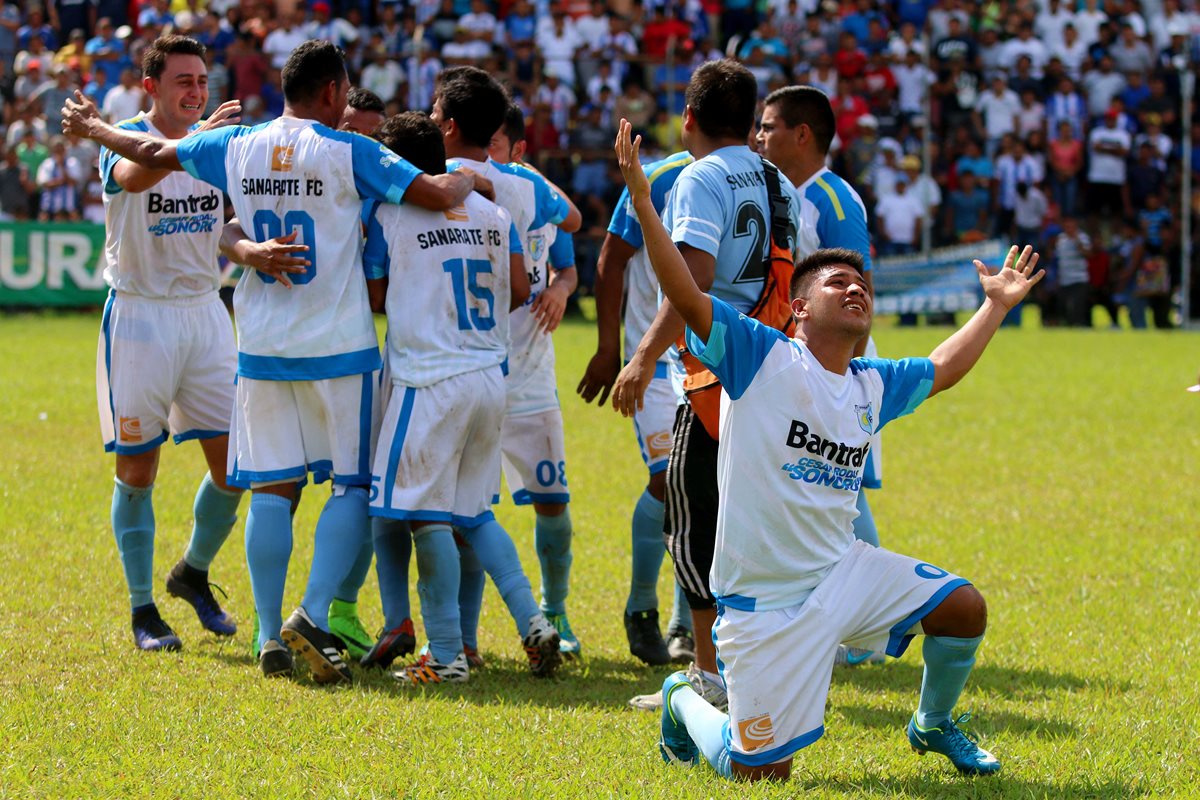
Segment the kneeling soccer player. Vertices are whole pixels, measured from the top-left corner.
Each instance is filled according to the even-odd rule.
[[[851,359],[854,344],[870,329],[872,301],[862,279],[862,255],[847,249],[818,250],[796,266],[790,288],[800,335],[796,340],[737,313],[732,307],[700,291],[655,213],[628,122],[622,121],[615,149],[644,232],[646,246],[664,294],[688,324],[688,347],[722,381],[722,399],[718,476],[721,498],[711,584],[719,605],[714,635],[729,696],[729,715],[722,714],[697,695],[682,672],[664,680],[661,752],[667,762],[695,763],[701,754],[723,776],[750,779],[787,778],[794,753],[822,736],[824,708],[837,645],[843,642],[900,657],[915,634],[923,633],[925,670],[919,705],[906,730],[914,750],[943,753],[963,773],[986,774],[1000,770],[1000,762],[961,732],[952,716],[986,626],[986,604],[969,582],[933,565],[854,540],[855,501],[872,435],[890,420],[912,412],[924,399],[957,383],[977,361],[1008,310],[1021,301],[1042,276],[1031,248],[1013,249],[997,275],[975,261],[986,299],[976,315],[925,359]]]

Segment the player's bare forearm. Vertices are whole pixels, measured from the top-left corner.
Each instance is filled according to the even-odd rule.
[[[259,243],[249,238],[236,216],[224,225],[219,242],[220,252],[232,262],[255,269],[274,278],[289,289],[292,285],[289,275],[304,273],[311,263],[303,254],[309,250],[309,246],[295,244],[300,229],[294,230],[288,234]]]
[[[388,284],[388,277],[373,279],[367,279],[367,288],[370,307],[373,313],[386,313],[386,300]]]
[[[474,177],[463,170],[434,176],[426,174],[419,175],[409,186],[404,196],[405,201],[429,210],[442,211],[459,206],[474,189]]]
[[[245,255],[240,243],[250,239],[235,216],[223,226],[222,233],[218,243],[221,254],[235,263],[246,265],[243,259]]]
[[[148,168],[160,170],[178,170],[182,168],[176,154],[175,142],[155,137],[145,133],[118,129],[104,122],[94,102],[77,90],[74,100],[68,98],[62,110],[62,132],[90,139],[127,159]]]
[[[624,290],[624,274],[630,259],[636,251],[627,241],[609,232],[604,239],[598,259],[594,290],[598,338],[597,351],[619,353],[620,343],[621,309]]]
[[[562,269],[551,270],[549,278],[549,288],[553,288],[563,293],[565,298],[569,298],[574,293],[578,287],[578,271],[573,265]]]
[[[510,273],[510,311],[515,310],[525,303],[531,293],[531,289],[525,265],[525,257],[520,253],[512,253],[510,257],[509,269]]]
[[[558,226],[563,231],[569,233],[577,232],[582,227],[582,216],[580,211],[571,199],[570,196],[555,184],[547,179],[548,183],[558,194],[564,198],[569,208],[568,214]]]

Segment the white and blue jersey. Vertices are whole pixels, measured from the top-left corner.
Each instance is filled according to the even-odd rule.
[[[217,261],[219,240],[224,220],[223,198],[213,187],[183,172],[173,172],[147,191],[136,193],[125,192],[113,177],[113,170],[123,157],[103,147],[99,159],[107,235],[105,247],[105,280],[115,291],[150,299],[178,299],[215,293],[220,285],[220,272]],[[123,130],[138,131],[165,138],[142,114],[115,126]]]
[[[745,611],[779,609],[800,604],[852,547],[857,497],[873,435],[891,420],[910,413],[930,394],[934,375],[933,363],[924,357],[899,361],[855,358],[844,375],[826,371],[802,342],[747,317],[725,302],[713,297],[713,321],[707,345],[689,330],[686,335],[689,349],[719,378],[723,386],[717,475],[721,500],[717,520],[715,553],[710,576],[712,592],[723,605]]]
[[[443,212],[390,205],[377,206],[368,222],[363,262],[368,280],[389,277],[386,305],[388,320],[386,357],[393,382],[404,386],[425,387],[463,373],[499,366],[507,359],[511,294],[510,253],[521,253],[520,239],[506,210],[473,193],[462,206]]]
[[[381,361],[362,271],[361,201],[371,199],[400,204],[409,185],[422,173],[378,142],[357,134],[333,130],[312,120],[284,117],[256,127],[233,126],[195,134],[177,143],[177,155],[187,173],[226,192],[249,235],[258,242],[299,231],[296,243],[307,245],[308,271],[292,278],[291,290],[257,271],[247,274],[239,284],[234,299],[238,321],[239,375],[260,380],[309,381],[358,374],[378,369]]]

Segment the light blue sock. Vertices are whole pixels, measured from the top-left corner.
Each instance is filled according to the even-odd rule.
[[[532,595],[530,583],[524,572],[514,545],[510,537],[497,521],[491,520],[471,529],[464,529],[462,533],[475,552],[479,560],[504,600],[522,638],[528,633],[530,619],[539,613],[539,607]]]
[[[111,508],[111,523],[129,589],[131,609],[153,603],[152,588],[155,523],[152,499],[153,485],[145,487],[133,487],[116,478]]]
[[[670,696],[671,711],[677,720],[683,723],[692,739],[704,757],[719,775],[726,778],[732,778],[732,769],[725,739],[725,730],[729,723],[729,716],[719,711],[693,690],[686,686],[672,692]]]
[[[282,607],[289,560],[293,545],[292,530],[291,501],[281,496],[260,492],[252,493],[245,532],[245,541],[247,564],[259,622],[259,648],[272,639],[279,641],[282,622]]]
[[[193,505],[194,523],[191,539],[184,558],[186,563],[195,569],[207,572],[214,558],[227,539],[237,519],[237,511],[243,492],[220,489],[207,472],[197,491]]]
[[[663,533],[665,506],[663,502],[653,497],[647,489],[638,499],[632,516],[631,537],[632,545],[630,590],[625,609],[627,613],[657,609],[657,584],[665,552]]]
[[[459,557],[452,530],[447,524],[425,526],[412,532],[418,572],[418,594],[420,598],[421,613],[431,652],[436,660],[444,664],[450,664],[462,650],[461,628],[458,603],[460,576]]]
[[[856,505],[859,514],[853,522],[853,531],[855,538],[876,547],[880,544],[875,522],[867,498],[867,490],[860,488],[857,496]]]
[[[412,541],[409,526],[406,521],[380,517],[371,518],[373,545],[376,556],[376,569],[386,630],[391,630],[399,626],[411,616],[408,575],[412,548]]]
[[[373,536],[366,536],[363,541],[355,561],[350,571],[335,592],[335,598],[348,603],[357,603],[358,594],[364,584],[369,571],[374,554]]]
[[[672,613],[667,629],[669,631],[677,629],[692,632],[693,628],[691,613],[684,590],[676,579],[673,583],[674,588]]]
[[[478,626],[486,580],[486,574],[475,551],[470,545],[464,542],[458,545],[461,569],[460,574],[459,605],[463,644],[477,650],[478,646]]]
[[[561,515],[555,516],[536,515],[535,528],[535,545],[540,563],[542,580],[541,593],[542,597],[541,610],[547,614],[565,614],[565,601],[569,592],[570,570],[573,558],[571,550],[572,528],[569,510],[565,507]]]
[[[314,624],[322,630],[328,632],[328,610],[337,589],[343,582],[358,558],[363,541],[369,537],[368,507],[369,503],[367,490],[362,487],[335,487],[335,493],[329,497],[319,517],[315,530],[313,560],[302,606]]]
[[[923,646],[924,669],[920,699],[916,718],[917,724],[924,728],[937,727],[950,720],[953,709],[961,694],[975,661],[975,653],[984,636],[963,638],[936,636],[925,636]]]

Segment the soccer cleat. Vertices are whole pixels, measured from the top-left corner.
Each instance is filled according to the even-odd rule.
[[[301,606],[282,624],[281,635],[284,643],[308,662],[314,678],[319,683],[351,682],[351,675],[348,665],[343,661],[339,652],[340,641],[332,634],[318,628]]]
[[[522,640],[522,645],[528,658],[531,671],[536,677],[549,677],[561,663],[560,634],[543,614],[539,613],[530,618],[530,625],[527,633]]]
[[[696,692],[708,703],[724,713],[728,712],[728,699],[726,690],[724,686],[713,681],[693,662],[686,673],[687,678]]]
[[[911,718],[906,729],[908,740],[914,751],[919,755],[923,755],[927,752],[935,752],[946,756],[961,773],[972,775],[985,775],[997,773],[1002,768],[999,760],[989,752],[979,747],[974,737],[961,730],[959,726],[970,719],[970,713],[965,713],[956,720],[950,720],[940,727],[923,728],[916,723],[915,716]]]
[[[400,625],[389,630],[384,630],[380,632],[378,640],[360,660],[360,664],[365,667],[377,667],[385,669],[389,667],[395,659],[414,652],[416,642],[412,619],[405,618]]]
[[[261,671],[265,677],[290,677],[294,671],[294,661],[290,650],[272,638],[262,649],[258,658]]]
[[[658,620],[658,613],[656,609],[626,613],[624,617],[625,626],[630,652],[648,665],[661,666],[671,662],[671,655],[661,635]]]
[[[211,632],[220,636],[233,636],[238,629],[232,618],[220,607],[211,590],[214,586],[225,596],[224,591],[218,586],[209,582],[207,571],[201,571],[189,566],[182,558],[173,568],[166,579],[166,589],[169,594],[184,600],[192,605],[203,627]]]
[[[464,643],[463,648],[463,653],[467,660],[468,665],[472,670],[481,669],[485,666],[485,661],[477,649]],[[424,658],[430,655],[430,650],[427,642],[419,651],[419,658]]]
[[[667,640],[667,651],[674,663],[689,663],[695,660],[695,643],[692,633],[684,628],[673,627],[668,631]]]
[[[664,681],[661,693],[663,700],[662,705],[660,751],[665,763],[693,766],[699,760],[699,750],[683,723],[677,720],[670,706],[671,695],[682,688],[694,689],[687,674],[681,671],[670,674]]]
[[[469,677],[469,666],[464,653],[459,653],[450,664],[443,664],[433,657],[431,653],[425,653],[416,662],[394,673],[393,677],[400,682],[412,685],[438,683],[465,683]]]
[[[568,659],[581,658],[581,645],[578,639],[573,633],[566,614],[547,614],[546,617],[552,626],[558,631],[560,638],[559,648],[563,658]]]
[[[662,708],[663,702],[661,690],[651,694],[633,696],[628,702],[629,706],[637,710],[651,712],[657,712]]]
[[[357,603],[334,599],[331,603],[328,616],[330,631],[337,636],[345,645],[349,656],[360,661],[372,649],[374,641],[362,624],[357,613]]]
[[[155,605],[149,604],[138,609],[132,616],[132,629],[136,647],[144,651],[178,651],[182,649],[182,644],[180,639],[165,621],[161,617]]]
[[[880,664],[886,662],[886,655],[881,652],[843,645],[839,645],[835,655],[834,666],[856,666],[866,664]]]

